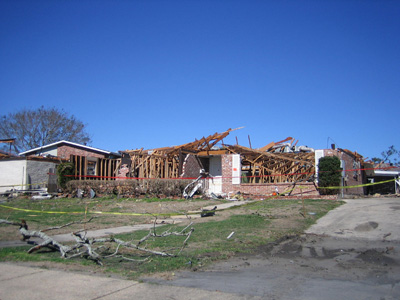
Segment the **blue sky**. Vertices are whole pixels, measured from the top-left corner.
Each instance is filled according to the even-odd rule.
[[[231,133],[225,143],[249,146],[248,135],[254,148],[291,136],[304,145],[320,149],[334,143],[339,147],[356,151],[368,158],[377,157],[392,144],[399,150],[400,66],[400,1],[354,1],[350,0],[324,1],[237,1],[233,0],[159,1],[118,1],[86,0],[30,1],[0,0],[0,98],[1,116],[26,108],[55,107],[73,115],[86,124],[94,147],[113,151],[141,148],[152,148],[183,144],[230,128],[245,127]]]

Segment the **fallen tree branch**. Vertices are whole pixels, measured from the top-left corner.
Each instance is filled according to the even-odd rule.
[[[28,226],[24,220],[19,223],[6,220],[0,219],[0,224],[5,224],[19,226],[19,230],[23,237],[24,241],[28,240],[33,237],[39,238],[43,241],[37,244],[28,250],[28,253],[32,253],[42,248],[48,248],[54,251],[59,251],[62,258],[69,259],[79,257],[87,258],[94,261],[98,264],[103,265],[103,259],[114,257],[119,257],[126,260],[140,262],[146,261],[152,255],[167,257],[175,257],[179,255],[186,246],[189,239],[194,230],[192,226],[192,222],[185,227],[180,231],[172,231],[169,229],[159,234],[156,231],[156,226],[154,225],[147,235],[140,239],[137,243],[125,241],[114,237],[96,238],[89,239],[86,235],[86,230],[80,230],[72,233],[75,240],[75,245],[64,245],[45,233],[43,232],[67,227],[73,224],[84,224],[90,222],[93,218],[86,221],[78,221],[37,231],[33,230],[28,230]],[[170,236],[181,236],[185,238],[177,253],[171,253],[167,251],[150,249],[140,246],[145,242],[151,238],[166,238]],[[120,254],[121,247],[141,252],[150,255],[146,259],[140,260],[129,258],[124,255]],[[115,244],[115,251],[111,254],[106,255],[98,250],[110,249],[104,244]],[[99,244],[99,247],[95,247],[95,244]],[[153,224],[156,224],[156,218]]]
[[[57,226],[51,227],[40,231],[43,232],[59,229],[64,228],[70,226],[74,224],[85,224],[90,222],[95,218],[97,218],[94,216],[89,219],[90,220],[82,221],[75,221],[59,226]]]
[[[4,219],[0,219],[0,224],[5,224],[12,225],[21,226],[22,224],[23,223],[19,223],[10,221]]]

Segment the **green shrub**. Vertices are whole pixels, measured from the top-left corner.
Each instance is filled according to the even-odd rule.
[[[70,162],[64,162],[66,163],[62,163],[57,166],[57,171],[58,183],[61,188],[64,189],[66,188],[66,184],[70,181],[73,180],[73,177],[69,175],[74,175],[74,164]]]
[[[340,186],[341,180],[341,172],[340,161],[338,157],[334,156],[327,156],[319,159],[318,170],[318,182],[319,188],[320,193],[324,195],[337,194],[340,189],[324,189],[324,187],[329,187]]]

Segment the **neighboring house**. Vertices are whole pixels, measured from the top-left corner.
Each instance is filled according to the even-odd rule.
[[[70,155],[75,155],[87,157],[100,158],[113,158],[120,157],[119,153],[116,153],[100,149],[63,140],[57,142],[40,147],[35,148],[18,154],[21,156],[49,156],[58,157],[62,159],[70,159]]]
[[[30,190],[38,188],[50,188],[52,192],[56,191],[56,187],[55,174],[57,165],[62,162],[70,161],[74,162],[76,178],[85,179],[90,176],[97,176],[112,175],[117,166],[120,154],[63,140],[58,142],[43,146],[20,153],[18,157],[12,156],[4,156],[0,157],[0,192],[3,193],[10,189],[21,190]]]
[[[0,193],[4,193],[11,190],[22,190],[45,189],[51,184],[49,178],[55,171],[56,165],[60,163],[60,160],[55,158],[37,157],[22,157],[11,156],[0,159]],[[54,181],[53,185],[55,185]]]
[[[71,142],[63,140],[54,143],[33,149],[20,153],[20,155],[31,157],[32,156],[57,157],[61,159],[64,159],[74,163],[76,179],[85,179],[105,177],[111,178],[117,175],[119,166],[119,163],[121,155],[117,153]]]
[[[372,183],[385,182],[383,183],[369,186],[368,185],[366,189],[366,193],[371,195],[376,194],[389,194],[400,193],[400,167],[395,167],[388,164],[376,164],[372,162],[365,163],[366,171],[366,175],[368,183]]]

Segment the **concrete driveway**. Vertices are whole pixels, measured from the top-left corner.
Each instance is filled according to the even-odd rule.
[[[318,220],[317,224],[310,227],[306,232],[321,235],[328,235],[334,237],[350,239],[363,239],[373,241],[377,241],[385,239],[395,242],[400,242],[400,198],[368,198],[364,199],[356,199],[346,200],[346,204],[341,206],[330,212],[324,217]]]

